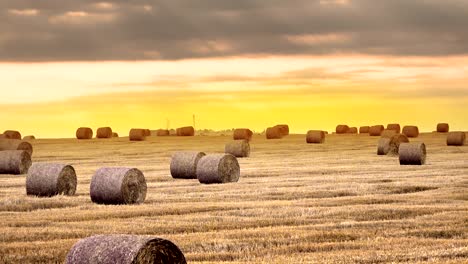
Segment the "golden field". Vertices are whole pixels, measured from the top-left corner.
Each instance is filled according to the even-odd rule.
[[[446,134],[426,133],[411,142],[424,141],[427,147],[427,164],[423,166],[400,166],[397,157],[376,156],[378,138],[361,135],[328,135],[325,144],[305,144],[305,135],[291,135],[279,140],[267,140],[256,134],[251,143],[251,158],[239,159],[242,175],[238,183],[218,185],[202,185],[196,180],[173,180],[169,171],[171,153],[180,150],[198,150],[208,152],[222,152],[230,136],[150,137],[145,142],[129,142],[128,138],[80,140],[70,139],[41,139],[32,141],[34,148],[33,161],[67,163],[74,166],[78,177],[77,193],[74,197],[59,196],[51,198],[26,197],[25,175],[0,175],[0,263],[62,263],[68,251],[77,240],[95,234],[112,234],[116,233],[152,235],[169,239],[181,248],[189,263],[359,263],[411,262],[420,263],[468,263],[468,147],[447,147],[445,143]],[[136,167],[143,171],[148,186],[145,204],[113,206],[93,204],[89,196],[89,183],[95,170],[105,166]]]

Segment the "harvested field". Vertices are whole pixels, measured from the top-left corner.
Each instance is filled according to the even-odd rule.
[[[380,156],[374,155],[378,138],[355,134],[328,135],[324,144],[306,144],[303,135],[292,135],[276,141],[266,140],[265,136],[253,135],[250,158],[237,159],[242,170],[238,183],[208,185],[200,184],[197,179],[172,179],[169,168],[172,154],[177,151],[203,151],[207,153],[223,153],[225,144],[233,135],[210,137],[150,137],[143,141],[129,141],[128,137],[112,138],[108,140],[40,139],[31,142],[34,148],[33,161],[71,164],[75,168],[78,181],[76,195],[41,198],[26,196],[25,175],[0,175],[0,263],[62,263],[70,249],[79,239],[98,234],[123,234],[146,235],[168,239],[181,249],[189,263],[365,263],[416,262],[459,263],[468,261],[468,146],[446,146],[446,134],[422,133],[410,142],[425,142],[427,149],[426,166],[400,166],[398,157]],[[144,174],[147,185],[146,201],[140,205],[100,205],[92,203],[89,194],[91,178],[97,169],[102,167],[127,167],[140,169]]]

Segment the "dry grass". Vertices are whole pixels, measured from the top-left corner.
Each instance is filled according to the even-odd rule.
[[[34,161],[69,163],[76,169],[78,180],[76,197],[59,196],[50,198],[25,197],[25,176],[0,175],[0,263],[7,262],[63,262],[68,251],[76,241],[90,235],[116,233],[150,235],[169,239],[181,248],[190,263],[217,263],[221,262],[242,263],[363,263],[416,262],[459,263],[468,261],[468,147],[446,147],[446,135],[422,134],[411,142],[425,142],[427,146],[427,164],[423,166],[400,166],[397,157],[375,156],[376,138],[365,135],[328,135],[325,144],[305,144],[304,135],[291,135],[281,140],[270,141],[261,136],[254,136],[251,145],[251,158],[238,160],[241,166],[241,177],[238,183],[218,185],[202,185],[196,180],[178,180],[171,177],[169,167],[172,153],[179,150],[202,150],[208,153],[224,151],[224,145],[232,136],[204,137],[156,137],[140,142],[132,142],[125,138],[79,141],[74,139],[34,141]],[[96,169],[106,166],[138,167],[145,175],[148,187],[146,202],[141,205],[98,205],[91,202],[89,195],[90,180]]]

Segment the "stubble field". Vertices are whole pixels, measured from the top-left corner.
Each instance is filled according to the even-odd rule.
[[[222,152],[230,136],[150,137],[145,142],[129,142],[127,137],[104,140],[46,139],[33,141],[33,161],[67,163],[74,166],[78,177],[77,195],[70,197],[37,198],[25,196],[25,175],[0,175],[0,263],[62,263],[69,249],[79,239],[96,234],[134,234],[151,235],[169,239],[181,248],[189,263],[362,263],[417,262],[455,263],[468,262],[468,147],[446,147],[444,134],[428,133],[410,141],[426,143],[428,155],[425,166],[400,166],[397,157],[376,156],[377,138],[361,135],[327,135],[326,144],[305,144],[305,135],[292,135],[280,140],[267,140],[262,136],[254,136],[251,145],[251,158],[240,159],[241,177],[238,183],[219,185],[202,185],[196,180],[174,180],[170,175],[169,166],[172,152],[182,150],[197,150],[209,153]],[[113,206],[92,204],[89,195],[89,184],[94,171],[104,166],[136,167],[143,171],[149,188],[145,204]]]

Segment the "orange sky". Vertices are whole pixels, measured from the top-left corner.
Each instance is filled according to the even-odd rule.
[[[235,57],[168,61],[29,63],[0,63],[0,85],[2,93],[0,100],[0,130],[17,129],[24,135],[33,134],[39,137],[73,137],[77,126],[95,127],[110,126],[122,135],[126,135],[131,127],[141,127],[153,129],[165,127],[168,118],[172,128],[192,124],[192,115],[196,114],[197,128],[224,129],[238,127],[247,127],[259,131],[277,123],[289,123],[292,133],[304,133],[309,129],[324,129],[332,131],[338,122],[354,126],[392,123],[415,124],[425,131],[433,131],[438,122],[450,122],[452,130],[468,130],[468,86],[468,57],[403,57],[356,55],[328,55],[324,56],[277,56]]]

